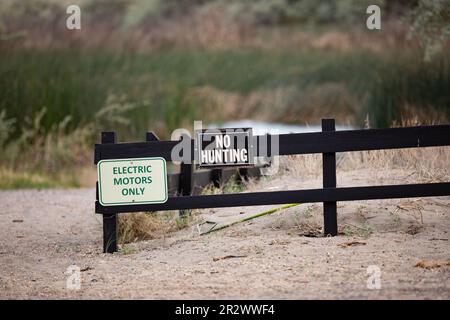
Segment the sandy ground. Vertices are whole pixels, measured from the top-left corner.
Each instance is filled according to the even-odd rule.
[[[210,299],[228,298],[263,299],[382,299],[387,298],[450,299],[450,266],[444,265],[450,258],[450,197],[338,203],[339,224],[342,235],[332,238],[315,237],[320,233],[322,208],[320,204],[302,205],[200,237],[195,227],[182,230],[163,238],[128,245],[126,251],[112,255],[101,253],[102,241],[101,216],[94,214],[95,191],[91,189],[9,191],[0,192],[0,298],[89,298]],[[339,175],[339,185],[392,183],[392,177],[402,177],[410,182],[417,181],[412,173],[404,172],[389,172],[381,179],[376,172],[356,171]],[[272,207],[261,207],[202,210],[197,217],[205,219],[234,219],[239,216],[260,212]],[[285,177],[264,181],[257,186],[267,190],[320,186],[320,179],[298,181]],[[81,290],[66,289],[67,269],[71,264],[81,267]],[[380,289],[368,289],[368,267],[374,265],[380,270]],[[442,266],[428,269],[414,266],[421,260],[440,262]],[[345,244],[359,242],[351,247]],[[220,259],[227,256],[236,257]]]

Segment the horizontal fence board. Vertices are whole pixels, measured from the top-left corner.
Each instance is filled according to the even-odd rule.
[[[96,212],[104,214],[113,213],[151,211],[187,209],[194,209],[262,205],[296,203],[308,203],[334,201],[345,201],[366,200],[404,198],[439,196],[450,196],[450,183],[432,183],[430,184],[420,184],[398,185],[355,187],[335,188],[300,190],[268,192],[246,193],[217,195],[176,197],[170,197],[166,203],[162,204],[103,207],[96,201]]]
[[[96,150],[95,155],[95,165],[101,160],[112,159],[143,158],[150,157],[161,157],[171,162],[171,149],[176,146],[179,141],[152,141],[150,142],[119,143],[112,145],[114,147],[108,148],[106,144],[96,144],[95,147]]]
[[[279,155],[285,155],[340,152],[422,147],[443,146],[450,146],[450,125],[437,125],[435,126],[424,126],[400,128],[354,130],[343,131],[285,134],[271,137],[279,139]],[[171,151],[180,141],[153,141],[147,142],[107,144],[95,144],[95,164],[104,159],[122,159],[129,158],[162,157],[169,161],[171,160]],[[266,156],[264,147],[260,149],[259,142],[268,140],[264,137],[255,136],[254,144],[257,148],[257,156]],[[194,140],[191,140],[191,161],[194,157]]]
[[[316,153],[323,153],[374,150],[406,148],[442,146],[450,146],[450,125],[438,125],[436,126],[425,126],[400,128],[378,129],[352,130],[327,132],[281,135],[279,136],[280,150],[280,155],[286,155]]]

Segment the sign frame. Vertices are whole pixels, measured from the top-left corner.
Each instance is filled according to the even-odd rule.
[[[198,130],[195,131],[194,150],[196,165],[199,168],[209,168],[236,167],[240,167],[245,168],[254,167],[255,163],[255,157],[253,135],[253,129],[250,127],[246,128],[214,128]],[[248,162],[213,164],[205,164],[201,163],[201,151],[203,150],[201,137],[206,134],[211,135],[216,135],[220,134],[224,135],[229,134],[234,135],[239,134],[243,134],[247,135],[248,143],[247,152]],[[242,132],[236,131],[237,130],[242,130]]]
[[[167,164],[166,160],[162,157],[148,157],[144,158],[134,158],[116,159],[112,159],[100,160],[97,165],[98,190],[98,200],[101,205],[106,207],[110,207],[128,205],[134,205],[157,204],[161,204],[166,203],[169,197],[168,190],[168,183]],[[162,160],[163,164],[165,197],[163,200],[147,201],[136,201],[124,202],[106,203],[102,201],[102,195],[101,172],[101,166],[103,163],[116,162],[142,161],[144,160]]]

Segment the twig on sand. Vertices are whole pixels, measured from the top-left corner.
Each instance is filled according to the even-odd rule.
[[[450,260],[446,261],[441,261],[425,260],[421,260],[414,266],[417,267],[425,269],[432,269],[439,268],[445,266],[450,266]]]
[[[361,245],[366,245],[366,242],[356,241],[350,241],[352,242],[347,242],[337,245],[340,247],[344,248],[352,246]]]
[[[222,260],[233,258],[244,258],[248,256],[242,255],[225,255],[227,256],[215,257],[214,256],[213,261],[217,261]]]

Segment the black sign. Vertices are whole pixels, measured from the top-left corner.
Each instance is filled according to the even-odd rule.
[[[253,141],[252,128],[229,128],[227,129],[210,129],[197,131],[195,136],[196,160],[199,167],[243,166],[250,166],[254,164]]]

